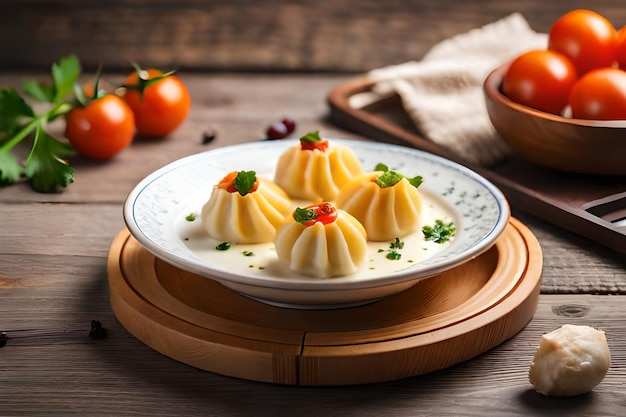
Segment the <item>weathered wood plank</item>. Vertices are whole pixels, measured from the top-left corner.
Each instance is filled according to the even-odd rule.
[[[554,20],[567,11],[578,7],[591,8],[605,14],[617,27],[626,23],[626,10],[620,0],[603,1],[548,2],[539,0],[507,1],[479,0],[468,1],[450,0],[389,0],[382,2],[363,0],[340,1],[320,0],[259,2],[250,0],[222,1],[213,0],[153,1],[134,0],[96,1],[62,0],[11,0],[3,2],[0,16],[0,69],[48,68],[51,63],[70,53],[77,53],[86,67],[94,69],[101,63],[105,68],[130,69],[130,62],[160,67],[204,70],[271,71],[346,71],[359,72],[382,66],[419,58],[436,42],[496,20],[516,11],[522,12],[535,30],[547,31]]]
[[[83,293],[84,300],[78,304],[62,304],[58,293],[42,289],[4,292],[0,307],[0,326],[11,338],[6,346],[0,350],[0,374],[2,414],[55,415],[245,415],[267,415],[277,416],[338,414],[359,416],[454,415],[480,416],[491,415],[549,415],[560,412],[585,416],[621,416],[626,406],[625,343],[623,297],[598,296],[542,295],[534,320],[514,338],[480,357],[439,372],[382,384],[316,389],[255,383],[202,372],[158,354],[127,333],[116,321],[110,312],[93,308],[106,298],[106,293]],[[528,368],[541,335],[566,323],[592,325],[606,331],[614,361],[606,378],[590,395],[565,399],[543,397],[535,393],[527,379]],[[99,318],[110,332],[105,340],[95,341],[87,337],[90,318]],[[581,305],[586,309],[583,317],[570,317],[554,314],[555,307],[570,304]],[[38,308],[24,309],[25,298],[38,301]]]

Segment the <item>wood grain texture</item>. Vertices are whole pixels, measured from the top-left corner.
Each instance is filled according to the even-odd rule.
[[[311,416],[340,413],[350,416],[436,416],[534,415],[621,416],[626,406],[624,398],[626,378],[623,369],[625,346],[623,296],[541,295],[535,317],[524,330],[509,341],[481,356],[445,370],[426,375],[373,385],[324,388],[290,387],[239,380],[197,370],[159,354],[125,331],[110,312],[101,312],[97,316],[110,331],[106,340],[94,341],[87,337],[89,321],[96,313],[88,304],[107,297],[106,293],[95,294],[79,307],[71,306],[64,309],[75,315],[68,321],[59,321],[62,312],[54,308],[56,293],[39,298],[40,312],[15,327],[6,328],[11,309],[25,304],[23,292],[3,293],[1,308],[3,328],[11,338],[6,346],[0,350],[0,360],[2,364],[0,400],[5,415],[58,415],[127,416],[148,415]],[[603,382],[589,395],[568,399],[547,398],[535,393],[527,379],[528,369],[541,335],[566,323],[592,325],[606,330],[614,362]],[[584,314],[572,316],[554,314],[556,307],[577,305]],[[32,330],[43,314],[47,314],[44,329]]]
[[[478,0],[467,1],[451,0],[389,0],[382,2],[367,0],[334,1],[330,0],[305,1],[276,0],[265,2],[246,0],[223,1],[213,0],[154,0],[79,1],[75,0],[9,0],[3,2],[0,22],[0,69],[47,68],[61,57],[73,53],[77,54],[86,68],[94,69],[100,64],[109,69],[131,69],[130,62],[137,62],[145,66],[218,71],[362,71],[419,58],[436,42],[483,25],[516,12],[521,12],[535,30],[545,32],[560,15],[574,8],[591,8],[603,14],[619,27],[626,23],[626,13],[621,0],[557,2],[534,0],[510,1]]]

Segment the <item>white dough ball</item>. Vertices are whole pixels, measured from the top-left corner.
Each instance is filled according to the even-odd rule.
[[[529,381],[535,388],[537,392],[547,396],[573,396],[589,392],[603,380],[610,366],[611,357],[605,333],[588,326],[566,324],[560,328],[542,336],[538,349],[530,366],[529,373]]]

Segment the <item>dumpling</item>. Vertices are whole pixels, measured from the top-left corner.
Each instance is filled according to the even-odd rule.
[[[233,171],[226,176],[213,188],[210,198],[203,206],[201,215],[202,223],[209,236],[217,240],[243,244],[262,243],[271,242],[275,236],[277,228],[281,225],[285,217],[291,212],[292,204],[289,198],[283,190],[271,181],[257,177],[255,171]]]
[[[338,210],[334,205],[327,202],[296,209],[286,220],[278,230],[274,243],[278,259],[289,266],[291,270],[301,274],[318,278],[326,278],[347,275],[356,272],[366,259],[367,253],[367,236],[364,228],[354,217],[342,210]]]
[[[408,178],[380,164],[376,171],[355,177],[342,188],[337,199],[337,207],[346,211],[356,218],[365,228],[369,241],[383,241],[405,236],[415,231],[419,227],[422,208],[422,200],[417,188],[421,183],[422,177]]]
[[[538,393],[548,396],[571,396],[583,394],[592,390],[603,380],[609,369],[611,360],[611,355],[605,333],[589,326],[565,324],[561,327],[542,336],[539,345],[529,369],[529,380]]]
[[[335,200],[341,187],[347,183],[353,176],[363,173],[360,162],[352,150],[345,146],[330,144],[328,140],[320,137],[319,132],[315,131],[307,134],[300,138],[300,143],[287,149],[279,158],[276,168],[274,181],[292,198],[313,201],[331,201]]]

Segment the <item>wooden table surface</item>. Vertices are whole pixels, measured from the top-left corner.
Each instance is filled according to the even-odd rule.
[[[142,415],[279,416],[338,415],[347,416],[544,415],[617,416],[626,415],[626,295],[626,262],[624,256],[513,209],[513,215],[523,221],[538,238],[544,253],[542,292],[534,319],[517,336],[481,356],[442,371],[392,382],[361,386],[319,387],[282,386],[248,381],[201,371],[161,355],[133,337],[117,320],[110,306],[106,267],[107,253],[114,237],[124,226],[121,209],[127,194],[136,183],[156,169],[181,157],[223,146],[263,139],[266,125],[286,115],[295,119],[301,132],[319,129],[325,136],[364,139],[328,123],[325,96],[334,87],[352,78],[344,74],[257,75],[253,74],[180,74],[192,93],[193,105],[189,118],[174,134],[160,141],[139,140],[112,161],[97,164],[74,156],[69,160],[76,170],[76,182],[59,194],[37,194],[24,183],[0,190],[0,328],[9,338],[0,351],[0,415],[98,415],[137,416]],[[605,380],[590,394],[572,398],[548,398],[534,392],[526,375],[541,335],[567,323],[588,325],[605,330],[614,359]],[[88,336],[92,320],[99,320],[108,331],[108,338],[95,341]],[[0,85],[18,85],[27,75],[1,74]],[[215,141],[202,144],[203,131],[217,131]]]

